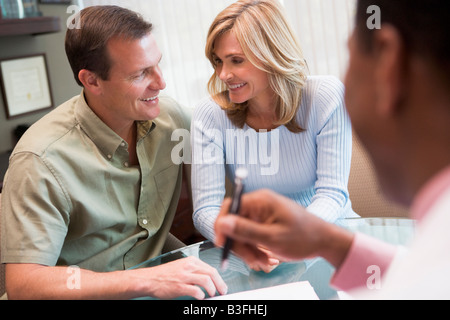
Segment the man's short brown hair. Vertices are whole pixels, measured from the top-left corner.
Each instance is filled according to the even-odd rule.
[[[75,79],[80,86],[83,86],[78,77],[79,72],[84,69],[93,72],[103,80],[107,80],[109,75],[111,64],[107,49],[107,45],[110,39],[114,38],[135,39],[140,39],[149,34],[152,30],[152,24],[146,21],[137,13],[122,7],[116,6],[92,6],[84,9],[80,12],[79,21],[79,28],[68,29],[66,34],[65,45],[66,53],[74,75]]]

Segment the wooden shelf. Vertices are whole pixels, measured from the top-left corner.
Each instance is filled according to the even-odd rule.
[[[14,19],[0,19],[0,36],[32,35],[34,35],[57,32],[61,31],[60,21],[60,17],[30,17],[32,18]]]

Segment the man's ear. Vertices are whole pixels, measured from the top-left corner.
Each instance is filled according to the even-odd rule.
[[[405,91],[407,77],[406,72],[406,67],[407,63],[404,44],[400,34],[397,29],[390,25],[383,25],[381,29],[374,31],[373,44],[374,58],[376,62],[375,80],[374,84],[377,98],[377,107],[380,114],[384,116],[388,116],[397,112],[401,106]]]
[[[101,87],[100,83],[99,78],[96,74],[88,70],[84,69],[80,71],[78,75],[79,79],[83,85],[84,89],[90,92],[95,95],[97,95],[101,94]]]

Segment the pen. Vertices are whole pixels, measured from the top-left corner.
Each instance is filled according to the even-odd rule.
[[[248,171],[244,168],[240,168],[236,170],[236,174],[233,193],[232,200],[230,208],[229,213],[234,214],[238,214],[240,206],[241,198],[243,194],[244,190],[244,181],[248,175]],[[232,238],[227,237],[222,253],[221,270],[226,270],[228,266],[228,256],[231,250],[232,244]]]

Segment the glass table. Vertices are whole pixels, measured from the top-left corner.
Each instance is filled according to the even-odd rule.
[[[157,266],[177,259],[194,256],[214,267],[218,270],[228,287],[228,294],[264,288],[301,281],[308,281],[311,285],[319,298],[324,300],[337,298],[337,293],[329,284],[334,269],[325,259],[319,258],[279,264],[277,268],[270,273],[256,272],[251,269],[238,257],[230,254],[228,269],[224,271],[220,269],[222,249],[216,247],[209,241],[204,241],[162,255],[139,264],[132,268],[140,268]],[[407,245],[414,235],[415,225],[414,220],[391,218],[359,218],[355,219],[346,219],[340,222],[339,225],[353,232],[361,232],[395,245]],[[190,299],[186,297],[181,299]]]

